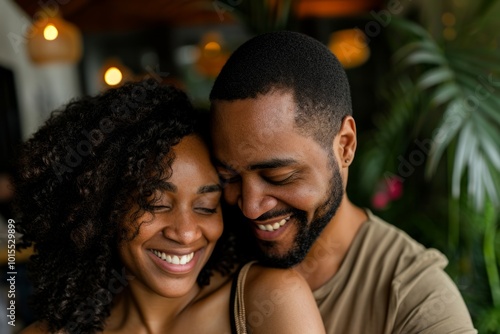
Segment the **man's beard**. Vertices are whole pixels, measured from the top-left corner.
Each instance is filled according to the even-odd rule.
[[[287,210],[286,213],[292,214],[296,222],[297,232],[291,248],[284,255],[273,254],[273,250],[276,246],[276,242],[272,241],[258,240],[259,247],[261,251],[259,257],[262,264],[272,267],[285,268],[289,268],[295,266],[303,260],[323,230],[332,219],[341,203],[343,196],[343,182],[337,165],[334,160],[332,164],[332,176],[329,183],[330,189],[328,196],[324,203],[318,207],[312,220],[308,225],[307,212],[296,209]],[[284,212],[279,213],[281,216]]]

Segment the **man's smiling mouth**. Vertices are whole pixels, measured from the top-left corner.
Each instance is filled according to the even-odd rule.
[[[282,227],[287,223],[290,218],[290,215],[289,217],[283,218],[281,221],[273,223],[274,224],[256,224],[259,229],[263,231],[270,231],[270,232],[279,230]]]

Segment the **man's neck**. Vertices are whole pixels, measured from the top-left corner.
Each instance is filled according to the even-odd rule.
[[[298,272],[305,278],[313,291],[319,288],[333,277],[339,269],[360,227],[368,218],[364,210],[352,204],[345,195],[335,215],[330,222],[325,228],[318,239],[313,245],[304,260],[294,268]]]

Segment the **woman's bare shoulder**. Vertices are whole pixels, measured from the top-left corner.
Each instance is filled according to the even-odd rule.
[[[311,293],[306,280],[297,272],[292,269],[284,269],[265,267],[255,263],[249,270],[246,282],[245,287],[249,294],[264,295],[270,296],[269,292],[276,297],[281,294],[287,295],[292,294],[299,289],[305,289],[307,293]]]
[[[253,264],[248,273],[244,289],[245,293],[244,298],[246,311],[247,325],[252,332],[256,334],[266,333],[283,334],[292,334],[305,333],[324,334],[325,331],[321,317],[311,290],[306,280],[297,272],[292,269],[280,269],[264,267]]]

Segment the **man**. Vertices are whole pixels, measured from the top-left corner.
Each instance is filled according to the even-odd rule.
[[[328,333],[475,333],[467,309],[457,288],[443,270],[447,263],[446,258],[436,250],[426,249],[401,231],[351,203],[345,193],[349,167],[356,151],[356,128],[352,113],[349,86],[345,72],[335,56],[319,42],[302,34],[291,32],[276,32],[258,36],[243,44],[230,58],[217,78],[210,96],[212,102],[211,121],[214,154],[220,178],[225,185],[224,198],[229,204],[238,206],[253,231],[263,255],[262,261],[272,266],[292,267],[305,277],[312,289]]]

